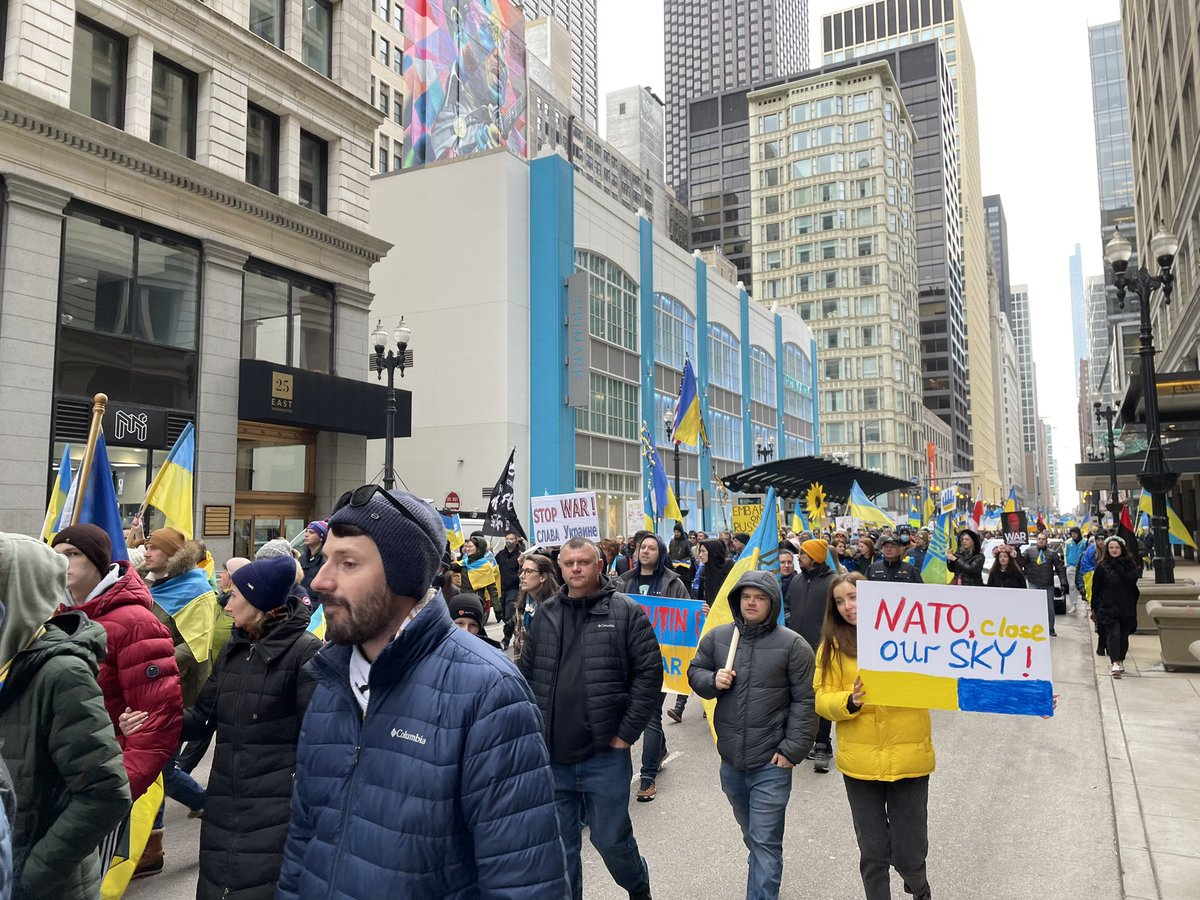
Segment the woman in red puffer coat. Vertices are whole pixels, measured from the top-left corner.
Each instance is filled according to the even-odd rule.
[[[93,525],[76,525],[59,530],[52,543],[55,550],[68,558],[66,610],[80,611],[104,627],[107,637],[107,655],[101,663],[97,678],[122,751],[132,797],[134,801],[146,791],[178,750],[182,720],[182,700],[171,632],[152,613],[152,598],[146,585],[127,560],[111,561],[111,542],[106,532]],[[148,721],[132,735],[122,735],[117,719],[127,708],[149,712]]]

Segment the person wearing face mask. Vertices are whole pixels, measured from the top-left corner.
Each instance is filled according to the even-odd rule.
[[[519,573],[524,545],[516,531],[508,530],[504,537],[504,547],[495,553],[496,564],[499,569],[500,585],[500,609],[503,621],[503,635],[500,648],[507,651],[512,640],[516,627],[518,595],[520,591],[520,580]]]

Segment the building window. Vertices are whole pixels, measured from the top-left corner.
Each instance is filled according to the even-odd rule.
[[[577,249],[575,259],[577,270],[588,272],[588,283],[590,316],[589,327],[591,335],[634,352],[638,350],[637,301],[638,284],[617,265],[601,255]]]
[[[400,32],[404,32],[404,7],[401,0],[397,0],[393,5],[393,25]]]
[[[389,142],[387,138],[380,134],[378,149],[378,170],[381,175],[388,171],[389,152],[388,147]]]
[[[77,15],[75,27],[70,107],[74,110],[117,128],[123,128],[125,70],[126,66],[126,38]]]
[[[385,38],[380,35],[378,45],[378,53],[380,61],[384,66],[388,66],[390,55],[390,42]]]
[[[331,288],[293,273],[256,263],[247,265],[243,279],[242,358],[267,361],[320,373],[329,373],[331,368],[333,333],[333,292]]]
[[[322,213],[327,212],[328,146],[326,142],[302,130],[300,136],[299,203],[306,208]]]
[[[711,384],[724,388],[737,394],[742,391],[740,348],[740,340],[733,333],[723,326],[711,323],[708,327],[709,355],[709,380]]]
[[[196,118],[196,94],[197,78],[195,74],[156,55],[153,66],[150,137],[151,142],[191,158],[195,158]]]
[[[654,298],[655,310],[655,361],[661,364],[682,371],[686,358],[696,356],[696,318],[681,302],[667,294],[656,293]]]
[[[796,344],[788,342],[784,346],[784,413],[796,417],[811,426],[813,418],[812,379],[813,374],[810,356]]]
[[[246,156],[246,182],[273,193],[278,193],[279,127],[279,118],[256,105],[248,105],[247,117]]]
[[[777,407],[776,363],[774,359],[763,347],[753,346],[751,350],[751,399],[771,407]]]
[[[249,31],[279,48],[283,47],[285,0],[250,0],[249,25]]]
[[[390,114],[390,91],[389,87],[386,83],[380,82],[378,95],[379,101],[379,108],[386,119]]]
[[[332,68],[332,4],[327,0],[303,0],[302,35],[302,62],[322,75],[330,77]]]
[[[600,435],[632,441],[638,440],[639,429],[638,414],[639,389],[636,385],[592,372],[590,376],[591,393],[588,408],[577,410],[576,429]]]

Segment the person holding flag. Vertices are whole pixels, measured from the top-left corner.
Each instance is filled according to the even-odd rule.
[[[946,556],[948,572],[954,573],[954,584],[966,586],[982,586],[984,557],[981,551],[981,542],[978,532],[968,527],[960,531],[958,537],[958,552],[950,551]]]

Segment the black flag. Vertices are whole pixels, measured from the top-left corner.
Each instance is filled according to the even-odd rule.
[[[485,535],[502,537],[511,530],[523,539],[527,537],[521,525],[513,502],[515,470],[515,448],[514,448],[493,490],[485,516],[485,522],[482,530]]]

